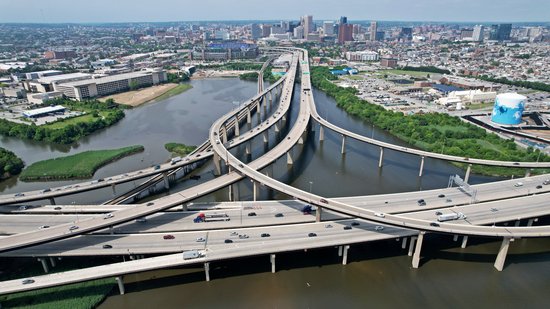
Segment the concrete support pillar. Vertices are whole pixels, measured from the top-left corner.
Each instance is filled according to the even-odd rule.
[[[408,256],[412,256],[413,254],[414,247],[417,239],[417,236],[412,236],[410,242],[409,247]]]
[[[47,273],[49,272],[49,268],[47,262],[45,258],[38,258],[38,261],[40,261],[42,265],[44,272]]]
[[[120,295],[124,295],[125,293],[124,283],[123,282],[122,277],[118,276],[115,279],[118,285],[119,290],[120,294]]]
[[[468,239],[468,237],[469,236],[465,235],[464,234],[461,246],[461,248],[464,248],[462,249],[466,248]]]
[[[227,143],[228,140],[227,135],[227,130],[225,126],[222,126],[221,129],[222,141],[223,143]]]
[[[468,183],[471,171],[472,165],[473,164],[468,164],[468,165],[464,179],[464,182]]]
[[[239,136],[240,134],[239,121],[238,116],[235,116],[235,122],[234,126],[235,136]]]
[[[341,257],[343,252],[343,246],[338,246],[338,256]]]
[[[458,234],[454,234],[456,235],[453,235],[453,240],[454,242],[458,241],[459,234],[458,236]]]
[[[343,257],[342,264],[345,265],[347,264],[348,252],[348,251],[350,247],[349,245],[344,245],[343,248]]]
[[[420,259],[421,250],[423,239],[425,232],[423,231],[421,231],[419,235],[416,243],[416,247],[414,252],[412,264],[413,268],[418,268]]]
[[[247,142],[245,146],[245,152],[247,155],[251,154],[251,147],[250,142]]]
[[[114,184],[111,184],[112,192],[113,192],[113,196],[116,196],[116,184],[112,183]]]
[[[163,172],[164,187],[168,190],[170,187],[169,180],[167,174],[167,172]]]
[[[221,175],[221,159],[217,152],[214,152],[213,159],[215,167],[215,176],[217,176]]]
[[[421,163],[419,173],[419,177],[422,177],[424,165],[425,158],[423,155],[421,158]]]
[[[316,222],[321,222],[322,218],[322,207],[319,207],[318,205],[316,213]]]
[[[507,254],[509,248],[510,242],[513,239],[509,237],[504,237],[500,248],[495,262],[494,266],[498,271],[502,271],[503,269]]]
[[[380,152],[379,161],[379,165],[378,163],[379,168],[381,168],[383,164],[384,148],[382,147],[380,147]]]
[[[233,185],[230,184],[228,187],[229,199],[229,201],[233,201]]]
[[[538,218],[532,218],[528,220],[527,227],[531,227],[533,224],[533,223],[538,221]]]
[[[279,126],[279,124],[277,123],[274,124],[275,132],[279,132],[280,131]]]
[[[405,249],[407,245],[407,237],[403,237],[402,242],[402,249]]]
[[[262,101],[261,97],[257,102],[256,100],[256,111],[258,115],[259,116],[260,116],[261,110],[261,99]]]
[[[526,177],[530,177],[531,175],[531,169],[526,169],[525,176]]]
[[[51,205],[56,205],[55,199],[52,197],[50,198],[49,199]]]
[[[247,124],[251,124],[251,112],[249,108],[247,108]]]
[[[516,221],[514,226],[517,227],[521,226],[520,225],[521,220],[518,220]]]
[[[255,181],[253,181],[253,201],[257,201],[258,193],[258,183]]]
[[[274,254],[270,254],[271,270],[272,273],[275,273],[276,271],[276,266],[275,261],[276,255]]]
[[[287,153],[287,163],[288,165],[292,165],[293,163],[293,161],[291,153],[292,150],[289,150]]]
[[[319,135],[319,140],[320,142],[324,141],[324,127],[322,126],[320,126]]]
[[[341,154],[345,154],[345,146],[346,136],[344,135],[342,135],[341,153]]]
[[[56,263],[55,258],[51,257],[50,256],[49,260],[52,267],[56,267]]]
[[[304,144],[305,136],[307,133],[307,129],[305,132],[301,134],[298,140],[298,144]]]
[[[207,263],[204,263],[204,267],[206,280],[207,282],[210,281],[210,277],[209,273],[210,267],[209,262],[205,262]]]
[[[262,135],[263,135],[263,141],[264,143],[268,143],[268,130],[264,131]]]

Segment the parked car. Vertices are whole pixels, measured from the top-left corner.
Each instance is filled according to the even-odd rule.
[[[168,234],[169,235],[165,235],[164,234],[163,239],[168,240],[176,238],[172,235]]]

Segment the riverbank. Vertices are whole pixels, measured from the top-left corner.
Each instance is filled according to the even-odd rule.
[[[168,151],[177,156],[185,156],[193,151],[198,147],[196,146],[189,146],[184,144],[178,143],[168,143],[164,146],[167,151]]]
[[[12,152],[4,148],[0,147],[0,181],[7,178],[20,173],[24,166],[24,162]]]
[[[102,150],[95,150],[83,152],[75,155],[57,158],[36,162],[24,170],[20,177],[21,180],[26,181],[57,180],[80,179],[88,178],[92,177],[99,168],[126,156],[144,151],[144,146],[130,146],[118,149]]]
[[[117,103],[129,106],[134,107],[144,104],[148,102],[162,100],[181,93],[192,88],[190,84],[184,84],[166,83],[168,84],[163,84],[149,87],[141,89],[112,95],[100,99],[103,103],[109,99],[113,99]]]
[[[518,148],[513,141],[501,139],[497,135],[488,133],[479,127],[460,121],[459,117],[454,117],[447,114],[434,113],[407,115],[401,113],[385,110],[379,106],[357,97],[355,89],[338,87],[332,81],[339,79],[332,75],[327,67],[312,67],[311,72],[313,86],[323,91],[335,99],[338,106],[350,114],[358,117],[422,150],[462,157],[515,162],[526,161],[535,162],[533,161],[550,162],[550,157],[530,148],[526,150]],[[501,168],[474,165],[472,171],[479,174],[494,176],[523,176],[526,170],[520,169]],[[545,170],[540,170],[535,173],[548,172]]]

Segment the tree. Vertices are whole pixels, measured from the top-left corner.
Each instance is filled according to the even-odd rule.
[[[139,85],[139,83],[137,81],[133,80],[129,83],[130,90],[134,90],[138,89]]]

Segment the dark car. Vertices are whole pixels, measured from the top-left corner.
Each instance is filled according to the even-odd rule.
[[[275,217],[281,217],[285,216],[281,213],[277,213],[276,215],[275,213]]]
[[[318,235],[315,233],[309,233],[308,236],[311,237],[315,237]]]
[[[154,202],[149,202],[145,205],[147,206],[151,206],[154,205]]]
[[[22,284],[31,284],[35,282],[35,280],[29,278],[27,279],[22,280]]]
[[[270,234],[268,233],[263,233],[259,236],[264,237],[270,237]]]
[[[113,248],[112,245],[106,244],[104,244],[103,247],[103,249],[109,249]]]
[[[353,228],[350,226],[344,226],[343,229],[346,230],[350,230]]]
[[[430,225],[431,226],[435,227],[439,227],[440,225],[439,224],[435,222],[431,222]]]
[[[320,202],[323,203],[328,204],[328,201],[325,199],[320,199]]]
[[[418,206],[425,206],[426,204],[425,200],[423,199],[419,199],[417,202]]]
[[[176,238],[172,235],[168,234],[169,235],[165,235],[164,234],[163,239],[168,240]]]
[[[361,224],[357,222],[353,222],[352,221],[351,226],[358,226]]]
[[[254,212],[250,212],[249,214],[248,212],[248,216],[254,216],[258,215]]]
[[[538,185],[537,184],[536,189],[542,189],[542,185]]]
[[[229,239],[225,239],[224,243],[233,243],[233,240]]]
[[[237,165],[241,168],[244,168],[244,165],[242,164]]]
[[[54,210],[60,210],[63,208],[61,207],[57,206],[59,207],[55,207]]]
[[[442,212],[441,211],[437,211],[436,210],[435,215],[439,215],[437,216],[442,215]]]
[[[444,198],[445,196],[445,194],[439,194],[438,197],[440,198]]]

